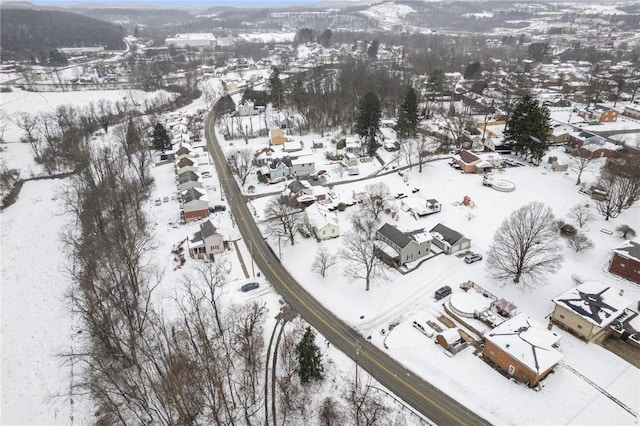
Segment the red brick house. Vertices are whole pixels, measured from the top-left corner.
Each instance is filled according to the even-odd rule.
[[[560,337],[557,333],[550,331],[528,315],[524,313],[520,313],[486,333],[483,353],[483,357],[499,367],[504,373],[520,382],[525,383],[532,387],[536,386],[542,379],[548,375],[564,355],[556,349]]]
[[[462,172],[467,173],[477,173],[479,174],[491,172],[493,169],[502,167],[502,159],[498,153],[476,153],[466,150],[461,150],[458,156],[454,157]]]
[[[613,250],[609,265],[609,272],[631,281],[637,284],[640,284],[640,244],[629,240],[624,243]]]
[[[599,104],[592,108],[587,108],[579,111],[578,115],[586,120],[591,121],[596,121],[600,123],[611,122],[616,122],[619,114],[617,110]]]

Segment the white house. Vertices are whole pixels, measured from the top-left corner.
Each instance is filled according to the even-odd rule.
[[[210,220],[209,220],[200,224],[200,230],[191,236],[188,240],[189,253],[193,258],[214,260],[214,256],[223,252],[225,248],[223,235],[219,233],[217,229]]]
[[[319,203],[314,203],[305,209],[305,221],[318,240],[325,240],[339,236],[340,232],[337,214],[329,211],[327,207]]]

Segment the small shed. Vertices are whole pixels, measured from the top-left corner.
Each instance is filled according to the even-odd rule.
[[[462,338],[457,328],[450,328],[443,331],[436,336],[436,342],[441,346],[450,352],[454,353],[458,352],[466,347],[466,342]]]

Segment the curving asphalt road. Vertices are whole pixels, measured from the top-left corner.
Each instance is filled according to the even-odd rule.
[[[379,382],[413,408],[438,425],[489,425],[490,423],[415,374],[372,344],[356,331],[338,318],[309,294],[289,273],[282,265],[275,254],[265,241],[228,166],[223,152],[215,136],[214,121],[214,114],[210,113],[205,124],[205,134],[210,152],[217,170],[220,182],[239,230],[256,263],[266,278],[287,303],[321,334]]]

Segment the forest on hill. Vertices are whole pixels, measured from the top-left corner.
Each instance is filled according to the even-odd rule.
[[[62,11],[9,8],[2,8],[0,16],[0,46],[2,50],[2,60],[10,60],[36,58],[47,58],[52,50],[63,47],[74,47],[103,46],[107,49],[125,49],[123,39],[125,35],[122,28],[112,24],[77,14]]]

